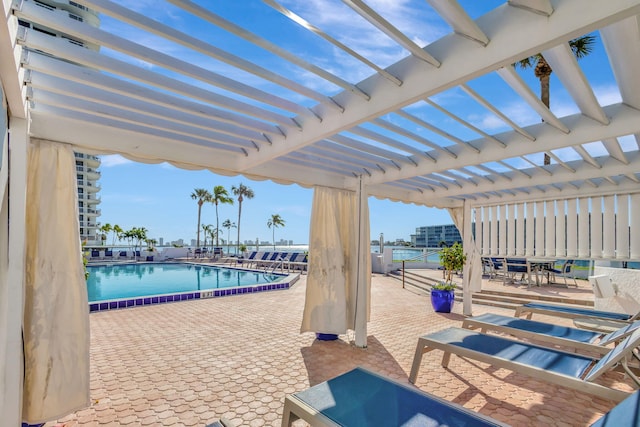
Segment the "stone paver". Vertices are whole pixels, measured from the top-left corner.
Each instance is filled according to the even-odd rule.
[[[312,333],[299,334],[305,292],[306,276],[289,290],[133,308],[91,314],[91,406],[47,426],[134,425],[154,426],[207,425],[223,416],[238,426],[280,426],[284,396],[324,381],[360,365],[402,381],[407,381],[418,336],[450,326],[460,326],[462,305],[457,302],[452,314],[433,313],[427,296],[402,289],[400,282],[375,274],[372,281],[372,306],[367,349],[355,348],[351,333],[335,341],[317,341]],[[587,426],[615,403],[483,364],[453,356],[448,369],[440,367],[442,353],[435,351],[424,356],[416,387],[515,426],[542,425]],[[514,314],[506,310],[476,305],[473,314],[487,312]],[[567,293],[562,289],[542,289],[533,292]],[[577,293],[589,294],[589,289],[579,289]],[[540,320],[560,320],[541,316]],[[621,380],[614,375],[607,380]]]

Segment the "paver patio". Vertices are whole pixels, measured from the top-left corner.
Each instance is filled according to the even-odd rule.
[[[288,291],[278,291],[91,313],[91,407],[46,425],[85,426],[109,425],[154,426],[204,426],[224,416],[239,426],[280,426],[284,395],[307,388],[360,365],[393,378],[406,381],[419,335],[462,323],[461,304],[457,303],[452,314],[433,313],[427,296],[413,293],[391,278],[374,274],[372,282],[372,306],[367,350],[356,348],[349,341],[354,337],[342,336],[336,342],[317,341],[312,333],[299,334],[305,292],[306,276]],[[615,403],[480,363],[453,357],[449,369],[440,367],[441,351],[425,354],[416,387],[515,426],[537,425],[586,426],[612,407]],[[474,305],[474,314],[489,312],[512,314],[511,310]],[[623,375],[615,373],[607,376],[608,381],[620,381]]]

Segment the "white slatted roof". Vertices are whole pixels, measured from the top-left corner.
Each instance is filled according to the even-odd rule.
[[[457,206],[466,198],[480,204],[637,191],[640,180],[640,33],[639,28],[640,0],[530,0],[490,1],[436,0],[399,2],[392,12],[386,2],[355,0],[307,2],[276,0],[247,0],[234,7],[251,8],[253,20],[229,13],[228,2],[173,0],[152,2],[157,13],[144,13],[137,2],[98,0],[57,1],[63,9],[51,10],[32,0],[23,0],[10,7],[3,1],[6,14],[13,14],[0,30],[0,72],[12,115],[31,114],[31,136],[75,144],[81,149],[120,154],[144,161],[167,161],[186,168],[207,168],[217,173],[352,189],[360,176],[377,197],[441,207]],[[541,52],[552,68],[551,110],[539,100],[539,84],[532,71],[511,67],[514,62]],[[587,34],[594,35],[601,60],[576,60],[567,42]],[[100,27],[70,17],[69,13],[77,4],[99,12]],[[17,18],[68,36],[61,39],[33,29],[17,30]],[[544,152],[551,157],[551,165],[543,165]]]

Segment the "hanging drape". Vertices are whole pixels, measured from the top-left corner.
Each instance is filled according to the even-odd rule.
[[[24,335],[25,375],[23,401],[23,419],[30,423],[38,423],[58,418],[89,405],[89,328],[87,292],[83,269],[77,209],[77,195],[74,153],[69,146],[36,140],[29,148],[28,161],[26,233],[27,245],[25,288]]]
[[[465,203],[465,207],[447,208],[448,211],[454,223],[462,235],[464,252],[467,258],[463,271],[463,313],[466,315],[471,315],[471,292],[481,290],[482,280],[482,270],[481,257],[476,245],[472,230],[471,211],[470,207]]]
[[[370,246],[368,205],[365,192],[340,190],[322,187],[315,187],[310,229],[308,272],[305,305],[301,328],[301,332],[314,332],[332,334],[344,334],[349,329],[356,330],[356,345],[366,347],[366,323],[369,319],[370,279]]]

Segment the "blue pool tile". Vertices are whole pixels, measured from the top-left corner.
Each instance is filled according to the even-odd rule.
[[[108,308],[108,303],[100,303],[99,306],[99,310],[107,310]]]
[[[201,294],[202,293],[198,292],[194,294],[194,298],[196,299],[200,299],[201,298]]]
[[[167,301],[166,296],[160,296],[159,299],[159,303],[165,303]]]
[[[118,308],[118,305],[117,301],[114,301],[109,303],[109,307],[110,309],[114,309]]]
[[[144,298],[143,300],[143,304],[147,305],[150,304],[151,304],[151,298]]]
[[[135,300],[129,300],[125,301],[127,302],[127,307],[130,307],[135,305]]]
[[[89,308],[90,310],[90,312],[98,311],[99,309],[99,304],[90,304]]]
[[[214,291],[214,295],[215,297],[219,297],[220,296],[220,292],[221,291],[218,290]]]
[[[126,308],[127,306],[127,301],[125,300],[120,300],[122,301],[118,301],[118,308]]]
[[[135,305],[143,305],[143,299],[141,298],[135,300]]]
[[[151,303],[154,304],[160,303],[159,302],[159,297],[152,297],[151,299]]]

